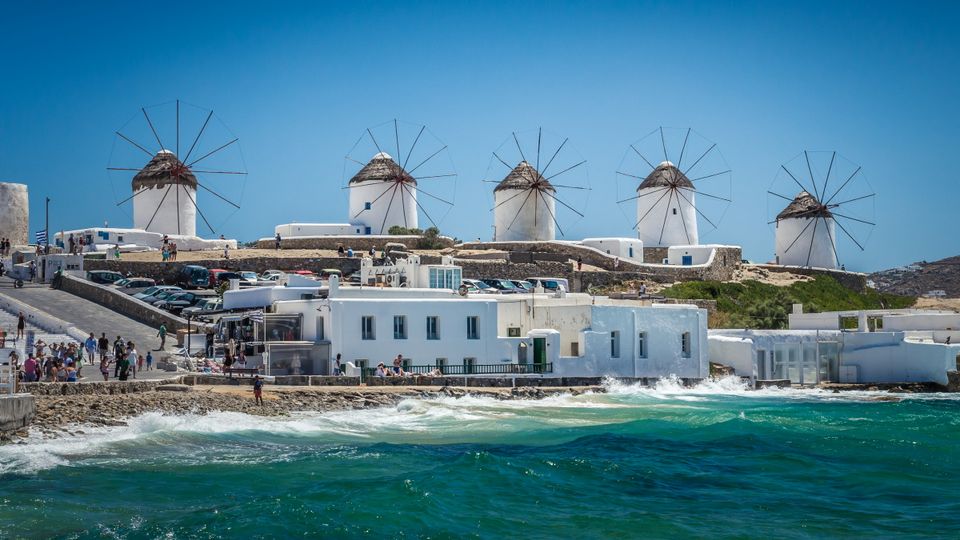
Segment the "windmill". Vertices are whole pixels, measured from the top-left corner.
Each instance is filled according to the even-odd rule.
[[[782,265],[836,269],[840,264],[838,241],[843,237],[862,251],[874,225],[875,193],[864,176],[861,168],[834,151],[804,151],[781,166],[768,192],[768,205],[769,223],[776,226],[775,243],[776,262]]]
[[[363,228],[366,234],[384,235],[394,226],[410,229],[419,229],[419,211],[433,227],[438,227],[454,204],[457,174],[445,145],[424,125],[407,123],[395,120],[366,129],[345,157],[344,177],[349,178],[344,188],[349,190],[349,214],[350,222]]]
[[[494,189],[494,241],[546,241],[555,240],[557,231],[566,236],[560,222],[568,218],[570,214],[582,218],[589,190],[586,161],[577,155],[568,144],[569,138],[560,139],[538,128],[535,132],[515,132],[493,152],[487,172],[488,179],[506,167],[508,173],[500,180],[484,180],[497,185]],[[561,198],[560,190],[572,190],[586,193],[573,199]],[[552,180],[565,174],[562,184]],[[521,139],[527,144],[525,153]]]
[[[207,196],[238,211],[247,174],[239,148],[238,140],[211,111],[177,101],[143,109],[115,133],[114,149],[108,168],[112,176],[131,182],[132,194],[118,202],[117,207],[132,201],[134,228],[170,235],[196,236],[196,218],[198,214],[212,234],[217,231],[210,221],[213,214],[200,208]],[[148,156],[147,164],[139,167],[129,165],[143,159],[142,155]],[[198,190],[202,190],[204,197],[198,197]],[[185,131],[193,136],[181,137]],[[130,181],[130,173],[135,173]]]
[[[630,220],[645,247],[667,247],[675,245],[699,245],[701,233],[709,233],[716,229],[731,201],[732,173],[716,144],[689,128],[682,129],[660,127],[629,146],[617,170],[618,204],[635,205],[636,217]],[[662,162],[653,164],[662,157]]]

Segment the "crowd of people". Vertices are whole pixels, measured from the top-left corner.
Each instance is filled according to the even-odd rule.
[[[415,373],[411,371],[405,371],[403,368],[403,357],[399,353],[393,361],[392,367],[387,367],[382,361],[378,364],[374,372],[374,376],[382,378],[391,377],[411,377],[417,375],[431,377],[440,377],[444,375],[439,368],[435,368],[425,373]],[[339,354],[338,361],[339,363]]]
[[[5,257],[10,256],[11,250],[11,242],[9,238],[3,237],[5,238],[0,239],[0,256]]]
[[[161,256],[163,261],[176,261],[178,248],[176,243],[170,240],[168,236],[164,234],[162,241]]]

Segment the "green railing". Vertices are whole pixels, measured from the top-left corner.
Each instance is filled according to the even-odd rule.
[[[500,364],[452,364],[440,366],[432,365],[414,365],[403,367],[403,373],[411,373],[419,375],[427,375],[439,369],[442,376],[489,375],[516,375],[553,373],[552,363],[530,364],[522,364],[502,363]],[[375,377],[376,368],[363,368],[363,378]],[[393,366],[385,368],[391,373],[387,376],[393,375]]]

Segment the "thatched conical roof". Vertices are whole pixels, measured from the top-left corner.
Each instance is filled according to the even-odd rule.
[[[395,162],[391,156],[384,152],[379,152],[359,171],[350,179],[349,184],[355,184],[365,182],[393,182],[402,181],[408,184],[416,185],[416,179]]]
[[[670,161],[663,161],[641,182],[636,191],[648,188],[671,187],[683,188],[695,190],[693,183]]]
[[[790,218],[813,218],[817,217],[832,218],[832,214],[828,208],[822,204],[812,195],[806,191],[801,191],[792,202],[787,205],[775,218],[779,220]]]
[[[160,150],[134,177],[132,181],[133,190],[161,188],[171,184],[180,184],[197,189],[197,179],[190,169],[179,160],[174,153],[167,150]]]
[[[555,192],[555,188],[532,166],[527,161],[522,161],[495,187],[494,192],[510,189],[521,190],[530,189],[536,183],[538,189]]]

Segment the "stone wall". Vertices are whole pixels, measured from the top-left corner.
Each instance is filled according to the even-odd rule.
[[[130,381],[89,382],[77,383],[53,383],[37,382],[20,384],[22,391],[33,395],[46,395],[50,396],[63,395],[105,395],[138,393],[154,391],[157,386],[180,382],[176,377],[165,380]]]
[[[17,394],[8,396],[0,396],[0,433],[15,431],[27,426],[32,422],[36,415],[36,404],[33,396],[26,394]]]
[[[187,329],[187,321],[168,312],[147,304],[119,290],[65,274],[63,278],[62,290],[96,303],[154,328],[158,328],[162,322],[167,328],[168,332],[175,333],[181,329]]]
[[[309,270],[319,274],[322,269],[339,268],[344,275],[360,270],[361,258],[357,256],[353,258],[326,257],[293,258],[281,256],[277,257],[261,257],[242,259],[208,259],[185,262],[150,262],[115,260],[84,260],[84,270],[111,270],[125,274],[130,273],[139,277],[149,277],[168,284],[174,284],[181,269],[186,265],[198,265],[209,269],[216,268],[235,271],[243,270],[261,273],[266,270],[273,269],[288,271]]]
[[[299,376],[275,376],[272,384],[283,386],[359,386],[361,381],[359,377],[312,376],[303,375]],[[237,376],[231,377],[223,375],[193,374],[180,376],[180,383],[193,386],[198,385],[236,385],[249,386],[253,384],[254,378],[246,376],[242,377]]]
[[[768,264],[756,264],[755,267],[764,269],[771,272],[776,272],[789,273],[809,276],[826,275],[832,277],[846,287],[856,292],[860,293],[865,292],[866,288],[867,274],[838,270],[833,270],[818,268],[810,268],[791,266],[787,266]]]
[[[350,235],[346,236],[317,236],[282,238],[281,249],[321,249],[336,250],[342,245],[345,250],[349,247],[356,251],[366,251],[373,247],[379,250],[383,248],[386,243],[397,243],[405,245],[408,249],[415,249],[418,243],[422,237],[417,235]],[[255,246],[260,249],[275,249],[275,238],[265,238],[259,240]],[[439,239],[446,248],[454,245],[451,238],[441,236]]]
[[[29,206],[28,187],[24,184],[0,182],[0,232],[0,238],[9,238],[13,246],[26,246],[29,242],[28,228],[29,224]]]
[[[531,253],[520,257],[532,257],[535,261],[537,253],[546,253],[558,255],[565,255],[567,260],[573,262],[580,256],[585,264],[613,271],[616,257],[591,247],[565,242],[553,242],[467,242],[457,247],[468,250],[498,250],[512,252]],[[640,265],[621,259],[617,267],[624,270],[634,268],[639,269]]]
[[[662,261],[668,257],[668,247],[643,247],[643,260],[645,264],[662,264]]]

